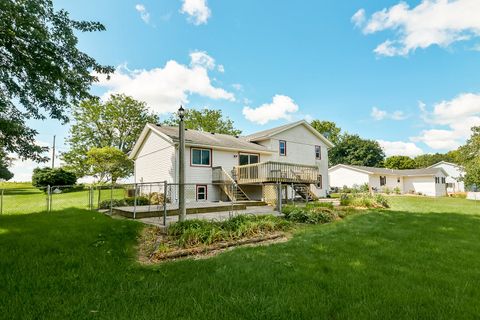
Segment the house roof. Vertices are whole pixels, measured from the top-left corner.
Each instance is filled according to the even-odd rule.
[[[456,167],[462,169],[462,166],[461,165],[450,162],[445,161],[441,161],[439,162],[434,164],[428,167],[429,168],[433,168],[439,165],[444,164]]]
[[[334,146],[334,144],[326,138],[315,129],[307,122],[304,119],[299,121],[284,125],[254,133],[250,135],[245,136],[245,139],[249,141],[260,141],[268,139],[273,136],[282,132],[300,125],[304,126],[308,129],[316,136],[321,140],[330,148]]]
[[[329,169],[329,171],[333,170],[339,167],[349,168],[353,170],[370,174],[394,175],[401,176],[433,176],[441,172],[448,176],[448,174],[441,168],[433,168],[411,169],[406,169],[400,170],[394,169],[380,168],[363,166],[351,165],[347,165],[339,164]]]

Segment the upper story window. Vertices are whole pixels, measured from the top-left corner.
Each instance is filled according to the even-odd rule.
[[[191,151],[191,165],[198,166],[211,166],[211,149],[192,148]]]
[[[287,145],[286,141],[282,140],[280,140],[279,143],[279,155],[282,156],[286,156],[287,152]]]
[[[321,160],[321,146],[316,145],[315,148],[315,156],[316,160]]]

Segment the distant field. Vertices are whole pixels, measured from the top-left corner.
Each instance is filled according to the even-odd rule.
[[[47,208],[47,195],[44,190],[40,190],[32,186],[31,183],[0,183],[0,190],[3,190],[2,214],[25,214],[45,211]],[[67,208],[71,208],[88,209],[89,203],[89,189],[78,191],[57,193],[53,193],[51,205],[53,210],[61,210]],[[93,194],[94,200],[94,206],[98,205],[99,201],[110,199],[111,189],[104,189],[99,191],[97,189]],[[124,198],[124,190],[116,188],[113,192],[113,198]]]

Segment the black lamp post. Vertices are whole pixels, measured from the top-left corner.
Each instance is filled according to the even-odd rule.
[[[182,105],[178,110],[178,116],[180,120],[179,123],[179,150],[178,148],[179,154],[179,193],[178,191],[179,199],[179,221],[184,221],[186,218],[185,195],[185,133],[184,122],[185,110]]]

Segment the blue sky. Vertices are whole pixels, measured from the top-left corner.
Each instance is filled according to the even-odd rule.
[[[75,1],[57,0],[54,6],[65,9],[76,19],[101,21],[108,31],[79,35],[79,47],[102,63],[118,67],[110,82],[103,80],[91,90],[104,97],[113,92],[124,92],[148,103],[151,108],[165,117],[181,103],[190,108],[218,108],[235,121],[236,126],[248,133],[300,119],[317,119],[334,121],[345,131],[380,141],[388,155],[396,154],[417,155],[423,153],[447,151],[463,143],[468,136],[470,125],[480,125],[480,85],[479,77],[480,57],[480,23],[475,15],[480,9],[479,0],[381,1],[200,0]],[[69,128],[54,121],[31,121],[32,125],[39,131],[38,140],[39,144],[49,144],[56,133],[59,151],[67,150],[64,141]],[[15,180],[28,180],[35,163],[15,162]]]

